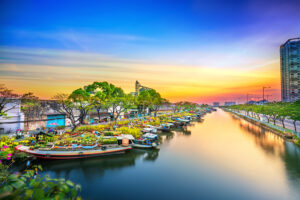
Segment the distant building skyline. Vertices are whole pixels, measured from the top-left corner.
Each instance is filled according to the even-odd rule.
[[[213,106],[215,107],[219,107],[220,105],[220,103],[218,102],[213,102]]]
[[[294,38],[287,40],[284,44],[280,46],[281,78],[281,100],[284,102],[292,102],[298,100],[300,100],[300,37],[296,38]]]

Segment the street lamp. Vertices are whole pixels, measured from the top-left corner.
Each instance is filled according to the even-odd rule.
[[[272,88],[269,86],[265,87],[267,86],[263,86],[263,96],[262,103],[264,106],[264,89],[268,88]]]

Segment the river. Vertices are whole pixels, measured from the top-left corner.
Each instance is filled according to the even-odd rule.
[[[71,161],[42,161],[44,172],[52,177],[67,178],[82,186],[81,196],[85,199],[188,199],[294,199],[300,199],[300,148],[290,142],[284,140],[278,136],[220,109],[206,115],[203,122],[195,122],[185,130],[177,130],[161,136],[162,142],[160,151],[133,150],[127,154],[101,158],[95,158]]]

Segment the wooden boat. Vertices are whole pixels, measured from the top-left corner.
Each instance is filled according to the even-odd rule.
[[[132,140],[131,146],[135,148],[153,149],[159,149],[158,142],[158,136],[156,134],[146,133],[146,135],[145,133],[141,139]]]
[[[133,140],[132,144],[130,145],[135,148],[150,149],[159,149],[158,144],[154,142],[150,143],[147,143],[146,139],[144,140]]]
[[[169,124],[162,124],[161,126],[157,128],[159,130],[163,132],[169,132],[171,129],[171,125]]]
[[[89,150],[37,150],[32,150],[27,146],[19,145],[15,147],[15,149],[33,156],[40,159],[75,159],[93,157],[103,156],[126,153],[126,151],[131,149],[133,147],[127,146],[120,146],[112,148],[108,147],[109,148],[101,148]]]
[[[157,128],[155,126],[147,125],[145,129],[144,127],[142,130],[143,133],[156,133],[157,132]]]

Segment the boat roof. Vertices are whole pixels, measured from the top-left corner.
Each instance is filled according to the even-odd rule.
[[[145,137],[146,137],[150,139],[153,139],[159,136],[155,135],[157,134],[147,133],[142,136]]]

